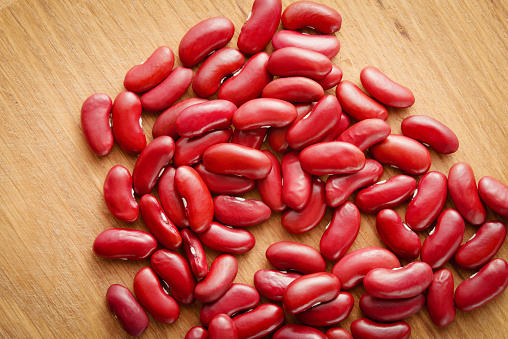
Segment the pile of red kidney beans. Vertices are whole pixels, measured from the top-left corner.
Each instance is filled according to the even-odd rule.
[[[232,21],[222,17],[209,18],[193,26],[179,42],[179,58],[184,66],[174,68],[174,55],[170,47],[159,47],[145,62],[129,70],[124,81],[125,90],[112,101],[106,94],[93,94],[83,103],[81,115],[83,134],[96,156],[107,156],[115,141],[123,151],[139,155],[132,173],[120,164],[110,169],[104,184],[104,196],[109,211],[120,221],[130,223],[141,215],[150,233],[132,229],[108,229],[97,236],[93,246],[95,254],[104,258],[142,260],[150,258],[151,267],[144,267],[134,276],[133,293],[117,283],[108,289],[106,297],[110,308],[128,334],[139,336],[148,328],[147,310],[157,321],[170,325],[179,318],[180,305],[202,302],[200,320],[203,326],[190,329],[185,338],[259,338],[274,333],[272,338],[409,338],[412,329],[403,319],[419,312],[426,303],[431,320],[441,328],[453,322],[456,309],[472,312],[501,294],[508,285],[508,264],[502,259],[493,259],[506,237],[506,226],[498,221],[486,221],[485,205],[503,217],[508,217],[508,186],[486,175],[477,184],[470,165],[457,162],[446,175],[435,171],[428,172],[432,159],[426,145],[443,154],[455,152],[460,145],[456,136],[449,128],[429,116],[411,116],[402,121],[402,135],[391,134],[386,106],[406,108],[415,102],[412,92],[370,65],[360,72],[360,81],[370,97],[353,83],[342,79],[342,71],[330,61],[339,51],[339,40],[332,34],[340,29],[342,18],[336,10],[315,2],[294,2],[283,11],[281,0],[255,0],[249,17],[238,38],[238,49],[226,47],[235,31]],[[254,287],[234,282],[239,267],[235,255],[252,250],[256,239],[246,228],[267,221],[273,211],[282,213],[282,226],[290,233],[307,233],[321,222],[329,205],[333,210],[333,218],[320,240],[319,251],[307,245],[284,241],[271,244],[265,256],[277,270],[261,269],[254,274]],[[360,229],[360,211],[376,214],[376,230],[387,248],[369,247],[347,253]],[[362,283],[367,293],[358,300],[365,317],[351,322],[351,334],[336,325],[350,315],[355,299],[346,290]],[[461,283],[455,291],[452,272],[440,268],[452,258],[458,266],[480,271]],[[161,112],[153,127],[153,141],[148,144],[140,122],[142,111]],[[384,165],[396,167],[405,173],[380,183]],[[479,227],[475,236],[462,245],[466,222]],[[223,253],[208,267],[203,246]],[[263,201],[235,197],[257,187]],[[411,199],[403,219],[392,209]],[[424,231],[436,222],[436,226],[422,244],[416,231]],[[284,311],[294,315],[304,325],[286,324]],[[174,104],[191,86],[197,96]],[[322,34],[310,35],[296,31],[307,26]],[[449,192],[456,209],[443,209]],[[331,273],[327,273],[325,259],[336,262]],[[271,42],[275,50],[271,55],[261,51]],[[259,305],[260,294],[275,302]],[[420,259],[401,267],[400,259],[409,260]],[[336,96],[323,93],[336,86]],[[150,194],[157,184],[159,199]],[[270,147],[259,151],[265,139]],[[285,29],[276,33],[281,19]],[[326,334],[313,327],[328,327]],[[218,92],[218,99],[204,99]],[[182,247],[186,257],[174,251]],[[190,68],[200,64],[195,75]],[[358,190],[353,202],[347,199]],[[283,154],[280,163],[274,153]],[[319,176],[329,176],[325,183]]]

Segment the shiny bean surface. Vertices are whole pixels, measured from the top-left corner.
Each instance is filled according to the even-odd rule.
[[[124,80],[124,85],[127,90],[138,93],[150,90],[164,80],[172,71],[174,63],[174,53],[168,46],[161,46],[155,50],[153,54],[144,62],[131,68],[127,73]]]
[[[265,86],[262,92],[262,97],[283,100],[294,103],[308,103],[320,100],[324,95],[324,89],[319,83],[311,79],[299,76],[291,76],[289,77],[282,77],[274,80]]]
[[[133,186],[132,177],[129,171],[124,167],[120,165],[116,165],[109,170],[105,180],[103,188],[105,201],[109,211],[111,212],[116,219],[125,222],[132,222],[136,221],[139,215],[139,206],[133,195]]]
[[[253,310],[234,317],[233,320],[237,328],[239,339],[256,339],[261,338],[275,332],[278,328],[282,326],[285,320],[285,315],[283,309],[276,305],[267,303],[259,306]]]
[[[286,30],[278,31],[273,37],[272,44],[275,50],[278,50],[287,47],[296,47],[320,53],[331,59],[338,54],[340,47],[339,39],[332,35],[316,35],[304,34],[296,31]]]
[[[320,53],[310,50],[297,47],[284,47],[273,52],[268,61],[267,68],[270,73],[276,76],[287,77],[295,76],[306,77],[316,80],[321,80],[332,71],[332,64],[328,57]]]
[[[379,236],[385,245],[395,254],[401,259],[410,260],[416,259],[419,256],[421,248],[421,241],[417,234],[407,227],[403,222],[399,215],[394,211],[390,209],[383,209],[376,215],[376,229]]]
[[[142,307],[127,288],[118,284],[113,284],[107,289],[106,298],[109,308],[118,320],[125,331],[132,336],[139,336],[149,327],[149,319]]]
[[[115,140],[122,150],[128,153],[139,154],[146,146],[146,138],[141,125],[141,115],[142,109],[141,102],[137,95],[132,92],[126,91],[122,91],[115,99],[112,108],[112,129]]]
[[[478,191],[481,198],[484,203],[495,212],[508,219],[508,186],[493,178],[489,176],[485,176],[479,180],[478,185]]]
[[[266,251],[266,257],[270,263],[275,267],[282,270],[295,270],[304,274],[308,274],[318,272],[324,272],[326,267],[326,262],[318,251],[310,246],[294,242],[285,241],[281,241],[270,245]]]
[[[390,125],[381,119],[365,119],[355,124],[342,133],[336,140],[339,141],[347,142],[356,146],[363,152],[373,145],[384,140],[384,139],[390,135],[391,131]]]
[[[224,224],[231,226],[239,226],[241,227],[258,225],[268,220],[271,215],[271,210],[266,204],[261,201],[252,199],[246,199],[237,197],[222,195],[214,197],[214,218]]]
[[[259,292],[268,299],[276,301],[281,301],[284,292],[289,284],[296,279],[302,276],[301,274],[294,272],[289,272],[274,270],[262,269],[257,271],[254,275],[254,285]]]
[[[238,108],[234,114],[232,121],[236,129],[245,130],[253,129],[263,127],[283,127],[292,123],[297,117],[297,110],[293,105],[283,100],[266,98],[258,98],[247,102]]]
[[[186,165],[193,165],[199,163],[204,152],[210,147],[219,143],[224,143],[229,141],[233,133],[232,128],[220,130],[213,130],[196,137],[190,138],[181,138],[176,142],[173,162],[176,167]]]
[[[204,245],[214,250],[227,253],[238,254],[244,253],[250,251],[255,245],[255,238],[248,230],[229,227],[223,225],[215,222],[212,222],[207,230],[197,235]]]
[[[413,297],[402,299],[385,299],[377,298],[369,294],[365,294],[360,298],[359,305],[361,310],[370,319],[381,322],[395,322],[411,316],[419,312],[425,304],[425,297],[423,293]]]
[[[141,230],[127,229],[113,228],[101,232],[96,238],[93,244],[93,250],[95,254],[101,257],[111,259],[121,259],[142,260],[147,258],[157,249],[157,240],[150,234]]]
[[[210,303],[217,300],[229,289],[237,274],[238,268],[238,262],[234,256],[227,254],[221,254],[211,264],[209,272],[203,280],[199,281],[195,288],[194,293],[197,300],[203,303]]]
[[[381,339],[385,338],[398,339],[408,339],[411,334],[411,329],[410,325],[403,321],[392,323],[378,323],[365,318],[361,318],[356,320],[351,323],[351,333],[355,339]]]
[[[339,294],[332,300],[313,306],[305,311],[297,314],[296,315],[297,320],[307,325],[316,327],[321,326],[328,326],[340,323],[348,317],[354,305],[354,298],[349,292],[339,292]]]
[[[395,82],[389,78],[377,68],[372,66],[368,66],[363,69],[360,74],[360,79],[365,90],[374,97],[374,98],[387,105],[398,108],[405,108],[413,105],[415,101],[413,93],[407,88]]]
[[[447,327],[455,318],[455,314],[456,314],[454,302],[454,281],[452,273],[445,268],[434,273],[432,282],[427,291],[426,298],[427,309],[430,317],[434,324],[439,327]]]
[[[344,111],[356,120],[361,121],[367,119],[378,118],[376,119],[386,120],[388,116],[388,111],[384,106],[367,95],[356,85],[350,81],[344,80],[337,85],[336,95]]]
[[[401,129],[403,134],[430,146],[439,153],[448,154],[456,152],[459,146],[459,140],[452,130],[442,123],[431,117],[422,115],[414,115],[404,119],[401,124]]]
[[[282,15],[282,23],[285,28],[293,30],[308,27],[312,28],[324,34],[330,34],[340,30],[342,22],[342,17],[336,10],[325,5],[310,1],[299,1],[287,6]]]
[[[91,150],[98,156],[104,156],[109,154],[114,144],[113,134],[110,125],[110,118],[112,106],[112,101],[110,97],[105,94],[100,93],[96,93],[87,98],[84,102],[81,108],[81,125],[85,139]]]
[[[364,168],[365,164],[365,154],[357,147],[349,143],[340,141],[331,141],[329,142],[323,142],[308,146],[302,150],[299,156],[302,168],[307,172],[313,175],[317,175],[348,174],[357,172]]]
[[[256,182],[258,190],[263,201],[273,212],[281,212],[285,210],[286,206],[282,199],[282,179],[281,166],[277,157],[267,150],[261,151],[266,155],[267,155],[272,163],[272,168],[267,177],[261,179]]]

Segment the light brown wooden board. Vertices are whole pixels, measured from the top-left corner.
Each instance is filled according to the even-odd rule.
[[[54,337],[122,338],[127,337],[106,306],[105,293],[110,284],[119,283],[131,289],[134,274],[149,262],[114,261],[98,258],[92,252],[92,242],[101,231],[114,227],[146,229],[140,220],[131,225],[114,220],[103,201],[102,187],[107,170],[118,163],[132,170],[137,157],[123,153],[116,145],[108,157],[96,158],[86,145],[80,126],[80,108],[83,101],[94,92],[103,92],[114,98],[123,88],[123,79],[127,70],[146,59],[158,46],[167,45],[177,53],[179,41],[188,29],[200,21],[213,16],[226,16],[234,22],[237,31],[228,46],[235,47],[240,29],[251,8],[251,0],[225,1],[164,0],[138,1],[0,0],[0,266],[0,336],[9,338]],[[418,114],[430,115],[448,125],[459,136],[461,147],[455,154],[443,156],[432,151],[432,169],[446,173],[458,160],[470,163],[477,179],[489,174],[508,185],[508,75],[508,5],[505,1],[405,0],[320,0],[341,12],[344,20],[342,29],[336,34],[341,43],[341,52],[332,60],[344,71],[344,78],[359,84],[359,70],[368,65],[375,65],[397,81],[412,89],[416,97],[416,105],[407,109],[390,109],[388,121],[394,133],[400,133],[400,122],[407,116]],[[508,338],[508,297],[506,293],[481,309],[470,313],[457,312],[456,321],[443,330],[434,326],[425,309],[408,319],[414,338]],[[297,236],[289,234],[280,225],[281,214],[274,214],[270,221],[251,229],[258,242],[253,250],[238,257],[240,269],[236,281],[252,285],[254,271],[271,267],[265,258],[265,250],[272,242],[292,239],[318,248],[320,237],[331,217],[330,210],[321,224],[309,233]],[[199,304],[181,307],[180,319],[174,325],[163,325],[152,319],[146,337],[182,338],[190,327],[198,325]],[[374,216],[362,214],[361,232],[350,250],[374,245],[383,246],[374,229]],[[349,330],[350,323],[362,315],[357,302],[365,290],[359,286],[351,291],[355,298],[355,306],[349,318],[339,325]],[[444,266],[454,272],[455,286],[475,272],[458,268],[453,262]],[[149,141],[156,114],[143,114],[144,129]],[[474,234],[476,227],[467,225],[464,241]],[[497,256],[508,260],[508,247],[506,243]],[[401,172],[388,168],[382,179]],[[208,250],[208,263],[218,254]],[[255,190],[245,197],[260,198]],[[500,218],[489,211],[488,220]],[[190,89],[183,98],[193,95]],[[284,8],[292,1],[283,1]],[[403,213],[404,205],[396,211]]]

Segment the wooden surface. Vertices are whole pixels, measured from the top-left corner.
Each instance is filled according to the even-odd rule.
[[[188,29],[200,21],[213,16],[225,16],[233,21],[237,30],[229,46],[235,47],[240,29],[251,8],[251,0],[225,1],[198,0],[104,1],[35,0],[29,1],[0,0],[0,267],[0,338],[55,337],[120,338],[126,336],[107,308],[104,295],[111,284],[120,283],[131,289],[134,274],[149,262],[114,261],[98,258],[92,252],[92,242],[101,231],[114,227],[124,227],[146,230],[141,221],[128,225],[113,219],[104,202],[102,188],[107,171],[118,163],[132,170],[136,158],[121,151],[117,145],[106,158],[96,158],[86,145],[80,126],[80,108],[83,101],[94,92],[103,92],[114,98],[123,88],[123,79],[127,70],[146,59],[158,46],[167,45],[177,53],[179,41]],[[341,51],[332,61],[344,71],[344,78],[359,84],[359,70],[368,65],[375,65],[394,79],[412,89],[417,103],[409,109],[390,109],[388,121],[394,133],[400,133],[400,123],[406,116],[418,114],[430,115],[452,128],[460,138],[461,147],[455,154],[442,156],[431,151],[433,162],[431,169],[446,173],[458,161],[471,163],[477,179],[489,174],[508,185],[508,57],[508,5],[507,1],[407,0],[320,0],[340,11],[344,20],[340,33]],[[479,310],[469,313],[457,312],[456,320],[444,330],[434,326],[425,309],[408,319],[414,338],[508,338],[508,292]],[[276,240],[295,240],[318,248],[320,237],[331,217],[329,210],[324,221],[307,235],[289,235],[280,224],[280,214],[274,214],[270,221],[251,229],[258,242],[253,250],[239,257],[239,273],[235,281],[252,284],[255,270],[271,267],[264,257],[265,249]],[[190,327],[198,325],[199,304],[182,308],[179,321],[172,325],[163,325],[152,319],[144,336],[182,338]],[[381,244],[374,227],[374,216],[362,214],[361,232],[350,250]],[[340,324],[348,330],[351,322],[362,315],[357,302],[365,290],[358,286],[351,291],[355,298],[355,306],[349,318]],[[444,266],[454,272],[455,286],[475,272],[448,263]],[[143,126],[149,141],[156,115],[143,114]],[[464,241],[474,234],[476,228],[467,224]],[[508,260],[508,247],[506,243],[497,256]],[[388,168],[383,179],[401,172]],[[208,251],[209,264],[218,253]],[[260,198],[256,190],[245,197]],[[500,219],[490,211],[487,220]],[[183,98],[192,96],[190,89]],[[403,213],[404,205],[396,211]]]

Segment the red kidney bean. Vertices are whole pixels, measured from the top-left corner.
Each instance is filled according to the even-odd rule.
[[[192,138],[180,138],[176,143],[175,152],[173,162],[175,166],[192,165],[200,162],[203,153],[210,147],[216,144],[228,142],[233,133],[231,127],[223,130],[212,130],[200,136]]]
[[[346,319],[349,315],[354,305],[354,298],[349,292],[340,292],[335,298],[330,301],[316,305],[303,312],[296,314],[297,320],[307,325],[314,326],[328,326],[336,324]]]
[[[222,143],[210,147],[203,155],[203,163],[207,169],[215,173],[241,175],[247,178],[256,180],[264,178],[267,176],[271,169],[272,164],[269,158],[259,150],[239,145],[227,143]],[[235,159],[235,161],[231,161],[231,159]]]
[[[291,76],[293,77],[279,78],[274,80],[265,86],[262,92],[262,98],[270,98],[282,100],[295,103],[306,103],[318,101],[320,99],[324,96],[324,91],[321,85],[312,79],[296,76]]]
[[[116,219],[126,222],[132,222],[136,221],[139,215],[139,206],[133,195],[132,180],[131,174],[129,172],[126,168],[120,165],[116,165],[110,169],[106,177],[103,188],[105,201],[109,211],[111,212]]]
[[[237,226],[241,227],[258,225],[268,220],[271,215],[271,210],[266,204],[259,200],[249,199],[224,195],[219,195],[214,198],[214,218],[220,222],[230,226]]]
[[[134,192],[141,196],[150,193],[155,186],[162,172],[172,159],[175,151],[175,144],[172,138],[168,136],[162,136],[149,143],[147,147],[143,150],[137,159],[134,168],[132,176]]]
[[[388,116],[388,112],[386,108],[378,102],[368,96],[356,85],[349,81],[345,80],[337,84],[336,95],[344,111],[348,113],[350,116],[359,121],[369,119],[378,118],[376,119],[386,120]]]
[[[260,52],[250,58],[245,64],[239,73],[234,75],[223,83],[218,92],[218,98],[228,100],[232,102],[237,106],[240,106],[248,101],[259,97],[264,87],[274,78],[267,70],[267,64],[269,57],[268,53]]]
[[[405,108],[413,105],[415,101],[413,93],[407,88],[395,82],[389,78],[377,68],[373,66],[368,66],[363,69],[360,74],[360,79],[365,90],[375,98],[386,105],[398,108]]]
[[[325,333],[328,339],[353,339],[352,335],[346,330],[342,328],[338,327],[334,327],[327,330]]]
[[[411,260],[415,259],[419,256],[421,248],[421,241],[417,234],[407,227],[403,222],[399,215],[394,211],[390,209],[383,209],[377,214],[376,221],[376,227],[378,234],[385,245],[394,253],[399,257],[406,260]]]
[[[365,119],[355,124],[342,133],[336,140],[350,143],[358,147],[363,152],[373,145],[382,141],[391,134],[391,128],[389,124],[380,119]]]
[[[168,285],[172,295],[177,301],[187,305],[193,304],[195,300],[194,293],[194,289],[197,283],[189,265],[185,259],[179,254],[175,252],[167,250],[157,250],[151,257],[151,265],[153,269]]]
[[[335,141],[340,135],[350,127],[350,119],[348,115],[346,113],[342,112],[340,121],[339,122],[332,131],[331,133],[321,140],[321,142]]]
[[[202,61],[208,55],[213,51],[223,47],[232,39],[235,29],[233,24],[229,19],[222,17],[213,17],[200,22],[191,28],[184,36],[180,42],[179,47],[179,57],[185,67],[193,67]]]
[[[180,310],[178,303],[164,291],[157,276],[153,270],[148,267],[144,267],[135,275],[133,286],[135,294],[139,301],[144,307],[156,320],[165,324],[172,324],[178,319]]]
[[[113,228],[104,231],[97,236],[93,245],[93,250],[95,254],[101,257],[111,259],[121,259],[142,260],[147,258],[157,249],[157,240],[150,234],[143,231],[128,229]]]
[[[253,4],[252,10],[244,24],[239,35],[237,45],[240,51],[246,54],[254,54],[259,52],[266,47],[274,35],[279,25],[282,9],[282,5],[281,0],[255,0]]]
[[[314,106],[314,103],[310,103],[308,104],[295,104],[295,108],[297,109],[297,117],[293,123],[289,126],[284,127],[280,128],[269,128],[267,136],[267,140],[270,146],[275,152],[282,153],[286,153],[289,149],[289,145],[286,138],[288,130],[297,122],[304,118],[311,111]]]
[[[215,52],[205,60],[196,73],[192,86],[195,94],[201,97],[209,97],[218,91],[222,83],[223,79],[232,75],[241,69],[245,62],[245,58],[241,52],[234,48],[226,47]]]
[[[140,200],[140,210],[144,223],[160,244],[161,243],[165,248],[174,249],[180,247],[182,240],[181,236],[177,228],[168,218],[164,212],[156,197],[146,193]]]
[[[313,175],[350,174],[360,171],[365,165],[365,155],[359,148],[347,142],[334,141],[323,142],[308,146],[302,150],[299,156],[302,168],[307,172]]]
[[[228,316],[224,314],[219,314],[213,318],[210,322],[208,329],[208,338],[213,339],[238,339],[237,329],[232,319]]]
[[[432,269],[426,262],[412,262],[401,268],[377,268],[370,271],[366,274],[363,280],[363,286],[368,293],[375,297],[385,299],[400,299],[413,297],[425,291],[432,281],[433,273]]]
[[[108,289],[106,295],[106,299],[109,307],[112,312],[119,321],[123,329],[131,336],[139,336],[149,327],[149,319],[145,312],[128,289],[121,285],[117,284],[113,284]]]
[[[403,321],[392,323],[387,324],[383,323],[378,323],[365,318],[361,318],[356,320],[351,323],[351,333],[355,339],[381,339],[385,338],[396,339],[408,339],[411,334],[411,329],[410,325]]]
[[[334,35],[314,35],[301,33],[296,31],[282,30],[275,34],[272,39],[272,44],[275,50],[277,50],[288,47],[296,47],[316,52],[324,55],[330,59],[337,55],[340,49],[340,42]]]
[[[233,283],[229,289],[219,299],[212,303],[204,304],[200,312],[200,320],[203,326],[207,326],[214,317],[220,314],[225,314],[231,317],[233,315],[246,310],[252,309],[258,305],[260,300],[259,294],[256,289],[248,285],[237,283]]]
[[[155,50],[153,54],[142,64],[132,67],[127,73],[124,80],[124,87],[129,91],[138,93],[147,91],[153,88],[163,81],[172,71],[174,63],[174,53],[168,46],[161,46]]]
[[[454,153],[459,148],[459,140],[453,131],[442,123],[428,116],[420,115],[414,115],[406,118],[402,121],[401,126],[402,133],[407,136],[417,140],[432,147],[437,153],[447,154]]]
[[[274,333],[273,338],[276,339],[292,339],[297,338],[318,339],[327,339],[327,336],[318,330],[311,327],[297,324],[287,324],[282,327]]]
[[[267,128],[257,128],[255,129],[245,130],[235,129],[232,138],[231,142],[240,145],[252,148],[259,149],[266,137],[268,130]]]
[[[190,228],[197,233],[202,232],[209,228],[213,218],[214,211],[212,198],[210,192],[196,170],[188,166],[181,166],[176,169],[174,178],[178,192],[186,202],[185,210],[189,223]]]
[[[340,259],[349,249],[356,238],[360,229],[361,219],[360,213],[356,205],[349,201],[347,201],[334,210],[332,219],[322,236],[320,242],[320,253],[328,260],[332,261]]]
[[[302,28],[309,27],[325,34],[330,34],[340,30],[342,22],[342,17],[336,10],[325,5],[310,1],[298,1],[288,6],[284,11],[282,15],[282,24],[287,29],[296,30]]]
[[[233,320],[237,328],[239,339],[256,339],[261,338],[272,333],[282,326],[285,320],[285,315],[283,310],[279,306],[268,303],[259,306],[253,310],[234,317]]]
[[[378,144],[372,146],[369,150],[372,157],[381,163],[395,167],[396,167],[410,175],[415,176],[425,174],[429,169],[431,165],[431,159],[429,151],[420,143],[410,138],[401,135],[391,134]]]
[[[365,275],[371,270],[377,268],[386,268],[390,269],[400,267],[399,259],[390,251],[386,249],[378,247],[366,247],[347,254],[338,261],[334,266],[331,272],[339,278],[343,289],[349,289],[361,283]]]
[[[340,122],[342,111],[339,103],[335,97],[330,95],[328,95],[320,99],[309,114],[290,128],[287,134],[287,140],[290,147],[296,150],[300,150],[308,146],[320,141],[332,132],[338,123]]]
[[[282,177],[284,181],[282,187],[282,200],[289,208],[296,210],[302,209],[307,203],[310,198],[311,190],[311,180],[312,176],[303,170],[300,162],[298,152],[290,152],[282,157],[281,164]]]
[[[485,223],[478,229],[476,234],[472,237],[464,244],[460,246],[454,257],[455,261],[459,266],[470,269],[477,269],[483,266],[492,259],[501,247],[504,242],[507,233],[505,225],[501,222],[497,221],[491,221]]]
[[[292,123],[297,118],[297,110],[293,105],[283,100],[266,98],[260,98],[251,100],[239,107],[235,113],[232,120],[236,129],[245,130],[263,127],[283,127]]]
[[[178,227],[189,227],[189,222],[186,215],[186,209],[184,205],[182,197],[178,191],[175,180],[176,169],[172,166],[167,166],[159,180],[158,185],[158,191],[161,204],[165,212],[171,221]]]
[[[285,241],[281,241],[270,245],[266,251],[266,257],[270,263],[275,267],[282,270],[295,270],[304,274],[307,274],[319,272],[324,272],[326,268],[326,262],[318,251],[310,246],[294,242]]]
[[[242,194],[247,192],[251,190],[255,187],[256,182],[254,180],[239,176],[235,175],[224,174],[220,174],[212,172],[207,169],[206,168],[203,163],[199,163],[199,164],[195,166],[196,171],[199,173],[205,183],[212,193],[219,194]]]
[[[431,171],[422,176],[419,180],[417,190],[414,197],[409,204],[406,210],[405,219],[407,226],[416,231],[421,231],[429,227],[437,218],[441,212],[446,202],[448,190],[447,187],[447,179],[445,175],[439,172]]]
[[[112,106],[112,101],[110,97],[105,94],[97,93],[87,98],[84,102],[81,109],[81,124],[84,136],[87,143],[95,155],[102,156],[109,154],[114,144],[113,134],[110,125],[110,117]]]
[[[273,270],[266,269],[262,269],[257,271],[254,275],[254,285],[259,292],[268,299],[276,301],[281,301],[284,292],[289,284],[294,280],[302,276],[301,274],[294,272],[288,272]]]
[[[381,299],[365,293],[360,299],[359,304],[361,310],[370,319],[381,322],[395,322],[411,316],[419,312],[421,308],[425,305],[425,297],[423,293],[413,297],[402,299]]]
[[[199,239],[191,230],[187,229],[182,229],[181,234],[183,242],[183,248],[188,260],[189,260],[190,266],[193,273],[196,278],[204,278],[208,273],[208,266],[205,253],[202,245]]]
[[[329,177],[326,184],[326,196],[327,204],[332,207],[337,207],[344,203],[349,196],[356,190],[360,188],[374,184],[378,180],[380,179],[383,174],[383,166],[377,161],[370,159],[366,159],[364,168],[354,174],[334,175]]]
[[[203,303],[210,303],[216,301],[229,289],[235,278],[238,270],[238,264],[236,259],[234,256],[227,254],[221,254],[212,263],[209,271],[205,278],[198,283],[195,288],[194,293],[197,300]]]
[[[225,129],[230,127],[233,115],[237,108],[234,104],[226,100],[220,100],[220,99],[190,106],[183,110],[178,116],[175,123],[177,133],[181,136],[186,137],[194,137],[199,136],[208,131],[215,129]]]
[[[340,290],[340,281],[336,276],[330,273],[322,272],[318,272],[305,275],[296,279],[288,285],[283,295],[283,306],[286,311],[291,314],[299,313],[307,310],[316,304],[329,301],[335,298],[338,294]]]
[[[438,218],[436,227],[425,240],[422,247],[420,257],[422,261],[427,263],[434,269],[438,269],[452,258],[459,248],[462,242],[465,230],[465,225],[464,221],[458,212],[452,209],[447,209],[442,212]]]
[[[286,47],[275,51],[271,55],[268,61],[267,68],[270,73],[276,76],[286,77],[297,76],[310,78],[316,80],[321,80],[332,71],[332,64],[329,58],[320,53],[305,49],[296,47]]]
[[[142,109],[140,99],[132,92],[124,91],[117,95],[112,106],[112,129],[115,140],[122,150],[128,153],[139,154],[146,147],[146,138],[141,125],[141,115]]]
[[[317,226],[323,219],[327,208],[325,196],[325,183],[317,177],[313,177],[311,185],[311,192],[310,197],[306,205],[301,210],[289,210],[284,213],[281,220],[282,226],[291,233],[298,234],[308,232]]]
[[[385,208],[394,208],[398,206],[408,199],[413,194],[418,184],[414,178],[404,175],[397,175],[387,180],[376,183],[358,192],[355,198],[355,203],[361,211],[368,213],[376,213]]]
[[[208,332],[204,327],[198,326],[194,326],[196,327],[192,327],[187,333],[184,339],[207,339],[208,337]]]
[[[454,320],[456,312],[455,313],[454,298],[454,281],[452,273],[448,269],[443,269],[434,273],[432,282],[427,291],[426,297],[427,309],[431,319],[436,326],[441,327],[446,327]]]
[[[332,64],[332,70],[326,77],[322,79],[317,81],[323,88],[325,90],[331,89],[332,88],[336,86],[341,82],[343,75],[343,74],[342,70],[338,67]]]
[[[468,312],[475,310],[486,304],[504,292],[504,291],[508,285],[508,265],[506,261],[500,258],[498,258],[491,261],[487,264],[477,273],[462,282],[455,291],[454,301],[457,309],[461,311]]]
[[[225,226],[215,222],[212,222],[209,228],[205,231],[198,234],[199,238],[204,245],[212,249],[217,251],[235,254],[241,254],[250,251],[255,245],[255,238],[250,232],[244,229],[237,229]]]
[[[198,98],[189,98],[178,103],[169,108],[162,113],[156,120],[153,126],[152,131],[152,135],[154,139],[160,136],[165,135],[169,136],[176,140],[180,137],[176,130],[176,120],[179,114],[186,108],[190,106],[210,101],[208,99]]]
[[[499,181],[489,176],[485,176],[479,180],[478,185],[478,191],[481,198],[484,203],[490,208],[497,213],[504,217],[508,218],[508,187]]]

